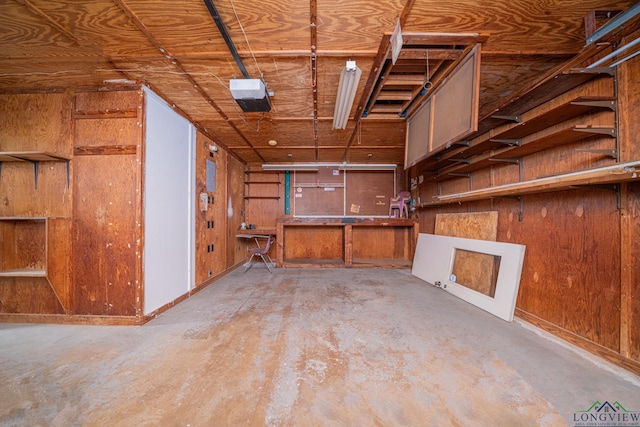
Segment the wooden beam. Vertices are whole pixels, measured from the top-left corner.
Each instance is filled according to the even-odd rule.
[[[426,60],[427,58],[436,60],[455,60],[460,57],[463,51],[462,49],[447,49],[403,48],[400,53],[396,65],[400,64],[402,60]]]
[[[480,43],[488,39],[488,34],[472,33],[447,33],[443,32],[425,33],[413,33],[403,32],[402,36],[404,45],[412,45],[416,44],[425,45],[467,45]]]
[[[35,15],[39,17],[44,19],[50,26],[54,28],[78,45],[78,40],[71,30],[59,24],[57,20],[51,17],[46,13],[33,4],[28,0],[15,0],[19,3],[26,7]]]

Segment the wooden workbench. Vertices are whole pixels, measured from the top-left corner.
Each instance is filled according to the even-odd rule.
[[[394,218],[303,218],[281,217],[276,220],[276,263],[278,267],[344,267],[348,268],[367,267],[407,268],[411,266],[419,229],[418,223],[414,219]]]

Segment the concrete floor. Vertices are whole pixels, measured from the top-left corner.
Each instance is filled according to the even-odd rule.
[[[522,322],[507,323],[413,277],[408,270],[357,269],[277,269],[271,276],[261,264],[244,273],[238,269],[142,327],[0,324],[0,425],[5,426],[264,426],[572,426],[574,413],[588,409],[595,401],[621,402],[627,410],[640,411],[640,378],[561,343]]]

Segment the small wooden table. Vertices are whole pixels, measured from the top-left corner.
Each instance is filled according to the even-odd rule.
[[[259,239],[266,239],[276,236],[276,229],[241,229],[239,233],[235,235],[237,238],[241,238],[249,240],[249,239],[253,239],[257,247],[260,247]]]

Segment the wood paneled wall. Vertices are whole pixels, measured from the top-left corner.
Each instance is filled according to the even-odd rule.
[[[73,99],[69,94],[57,94],[21,94],[0,96],[0,152],[45,151],[65,157],[71,157],[73,149],[73,123],[71,119]],[[66,166],[65,162],[52,162],[42,163],[38,173],[38,188],[35,187],[33,165],[27,162],[2,163],[2,173],[0,177],[0,216],[41,216],[70,218],[71,214],[71,192],[67,185]]]
[[[640,185],[635,182],[613,186],[575,188],[564,191],[527,195],[516,198],[499,198],[418,209],[421,232],[434,233],[436,213],[498,211],[497,240],[527,245],[515,314],[575,344],[640,374],[640,287],[639,283],[640,269],[640,226],[638,219],[640,204]],[[457,193],[596,167],[614,164],[617,160],[602,154],[604,150],[615,150],[619,146],[619,162],[640,160],[640,126],[633,112],[640,108],[640,93],[637,82],[640,78],[640,57],[618,66],[618,88],[613,79],[600,79],[581,86],[537,108],[534,113],[539,114],[578,96],[619,96],[619,115],[611,111],[593,113],[572,120],[572,124],[591,124],[595,126],[618,122],[618,139],[593,137],[574,143],[555,147],[523,157],[520,164],[500,164],[473,172],[472,178],[454,178],[440,182],[425,181],[413,194],[428,203],[433,196]],[[543,131],[540,135],[553,132],[565,123]],[[417,177],[419,166],[411,171]]]
[[[3,162],[0,177],[0,217],[46,217],[57,218],[48,223],[43,220],[37,227],[39,232],[23,236],[33,259],[28,262],[33,267],[47,270],[53,277],[0,277],[0,313],[31,313],[64,314],[69,312],[73,297],[69,281],[70,242],[64,231],[68,232],[72,206],[72,192],[67,183],[67,166],[65,162],[41,162],[37,174],[37,188],[35,184],[34,165],[28,162]],[[21,94],[0,96],[0,152],[46,151],[67,158],[72,156],[72,113],[73,97],[68,94]],[[14,248],[9,242],[9,230],[4,226],[1,233],[7,235],[5,244],[0,244],[0,257],[9,259]],[[46,252],[47,244],[52,248],[57,257],[48,261]],[[20,226],[23,231],[29,227]]]
[[[37,189],[34,183],[34,167],[28,162],[4,163],[0,180],[0,217],[43,217],[36,222],[38,239],[29,230],[29,221],[21,221],[21,233],[33,241],[28,247],[33,247],[32,256],[31,268],[46,270],[46,277],[0,277],[0,320],[11,321],[30,321],[138,324],[144,322],[144,279],[142,265],[144,242],[143,196],[144,192],[144,95],[139,87],[81,89],[77,93],[3,94],[0,99],[0,152],[43,151],[71,159],[68,186],[66,162],[43,162],[39,168]],[[216,151],[209,150],[212,139],[197,133],[196,192],[206,192],[206,160],[211,159],[216,164],[216,190],[207,194],[212,202],[206,212],[196,208],[196,286],[204,286],[245,260],[244,246],[234,236],[244,218],[243,188],[244,166],[221,147]],[[0,260],[15,256],[15,241],[25,240],[12,231],[12,221],[5,219],[0,226]],[[12,265],[25,264],[18,261],[5,265],[0,261],[0,271],[11,269]]]
[[[142,218],[142,121],[143,94],[140,90],[132,91],[98,92],[79,93],[76,97],[74,116],[75,123],[73,183],[74,193],[73,224],[73,280],[75,291],[75,315],[141,316],[142,312],[143,283],[140,259],[143,247]]]
[[[235,237],[240,226],[246,217],[245,212],[245,205],[243,197],[244,191],[244,170],[245,166],[235,158],[229,155],[227,158],[227,187],[226,204],[227,226],[227,268],[230,269],[247,259],[244,243]]]
[[[213,279],[244,260],[244,253],[242,245],[235,236],[235,232],[243,221],[242,216],[243,167],[239,162],[209,138],[198,131],[196,141],[196,194],[197,198],[196,215],[196,286],[202,286],[208,283]],[[211,192],[207,190],[206,181],[207,160],[216,164],[216,184],[215,191]],[[206,211],[203,210],[198,196],[203,193],[207,194],[210,203]],[[216,150],[211,150],[212,146],[216,146]]]

